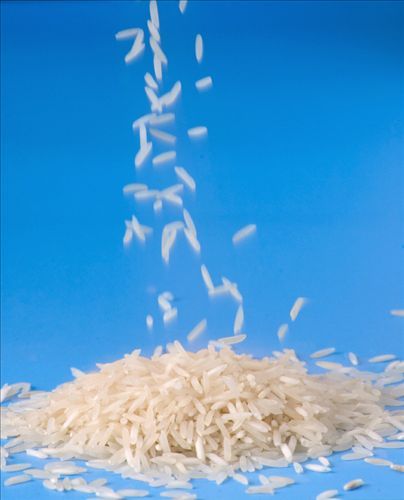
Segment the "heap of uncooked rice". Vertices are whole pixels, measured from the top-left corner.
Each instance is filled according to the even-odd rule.
[[[14,437],[19,450],[39,448],[48,456],[64,459],[79,458],[89,461],[88,465],[118,472],[126,477],[153,479],[174,477],[181,480],[202,477],[217,480],[234,474],[234,470],[250,471],[267,466],[279,467],[354,447],[394,447],[393,441],[384,442],[384,437],[394,435],[403,424],[402,410],[387,410],[386,406],[397,407],[402,404],[399,399],[403,394],[403,385],[384,385],[402,379],[403,363],[397,362],[386,372],[379,374],[358,371],[355,367],[344,367],[336,363],[324,374],[309,374],[304,363],[298,360],[293,350],[275,352],[273,356],[256,359],[249,355],[236,353],[229,347],[218,348],[213,345],[197,352],[187,352],[178,341],[167,346],[167,353],[158,352],[148,359],[137,350],[112,363],[98,365],[98,371],[86,374],[74,369],[76,378],[48,393],[42,392],[2,408],[2,437]]]

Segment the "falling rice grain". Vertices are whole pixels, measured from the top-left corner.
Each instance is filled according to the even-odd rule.
[[[208,131],[207,127],[205,126],[198,126],[188,129],[187,133],[189,137],[189,138],[193,139],[203,137],[207,135]]]
[[[315,358],[320,358],[328,356],[334,353],[335,353],[336,349],[333,347],[329,348],[327,348],[320,350],[319,350],[310,354],[310,358],[317,359]]]
[[[146,490],[136,489],[120,489],[122,490],[117,490],[116,494],[123,498],[127,498],[144,497],[149,496],[150,492]]]
[[[179,3],[179,9],[182,15],[183,13],[184,15],[187,6],[188,0],[180,0]]]
[[[307,299],[303,297],[298,297],[292,307],[290,311],[290,316],[292,321],[295,321],[297,317],[303,306],[307,303]]]
[[[240,305],[237,310],[235,317],[233,329],[234,334],[236,334],[240,333],[243,326],[244,320],[244,311],[242,305]]]
[[[203,319],[188,333],[187,338],[188,341],[191,342],[201,335],[206,328],[207,326],[207,320]]]
[[[152,317],[149,313],[146,317],[146,324],[148,329],[151,330],[153,329],[154,322],[153,315]]]
[[[166,143],[173,145],[175,144],[177,139],[175,135],[159,130],[154,128],[150,128],[149,131],[152,137],[153,137]]]
[[[156,0],[150,0],[149,8],[150,10],[150,17],[152,22],[157,29],[159,29],[160,26],[159,21],[159,16],[157,2]]]
[[[152,150],[152,142],[148,143],[137,152],[139,153],[136,154],[134,163],[136,168],[140,168],[144,163],[151,152]]]
[[[171,161],[175,160],[176,157],[176,153],[173,149],[172,151],[168,151],[160,154],[154,157],[151,163],[155,166],[159,166],[170,162]]]
[[[184,183],[191,191],[195,191],[196,187],[196,185],[195,181],[192,177],[185,169],[185,168],[178,166],[177,165],[174,169],[176,174],[180,180],[184,182]]]
[[[390,361],[394,360],[396,357],[396,355],[390,354],[383,354],[385,355],[380,355],[373,357],[368,360],[371,363],[376,363]]]
[[[394,316],[400,317],[404,317],[404,309],[392,309],[394,310],[390,310],[390,314]]]
[[[202,91],[207,90],[212,87],[213,83],[211,76],[206,76],[208,77],[205,77],[196,81],[195,84],[196,87],[198,91]]]
[[[249,236],[256,232],[256,225],[254,224],[249,224],[240,229],[233,235],[232,240],[233,244],[236,245]]]
[[[204,282],[208,290],[213,290],[214,288],[213,282],[211,278],[210,274],[206,266],[203,264],[201,267],[201,272],[203,279]]]
[[[279,339],[281,342],[283,341],[285,337],[287,332],[288,332],[288,324],[282,324],[278,329],[277,335]]]
[[[199,63],[202,61],[203,55],[203,39],[201,35],[199,34],[197,34],[195,40],[195,56],[198,63]]]
[[[352,352],[349,352],[348,354],[348,358],[350,362],[353,366],[358,366],[359,362],[358,358],[356,354]]]

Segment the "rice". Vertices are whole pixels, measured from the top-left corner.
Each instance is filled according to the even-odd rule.
[[[304,467],[308,470],[315,472],[321,472],[321,473],[325,472],[329,472],[332,470],[328,467],[323,465],[317,464],[308,464]]]
[[[184,15],[187,6],[188,0],[179,0],[179,9],[182,15],[183,13]]]
[[[157,42],[155,38],[151,37],[150,38],[149,40],[150,46],[156,58],[160,60],[162,64],[166,65],[168,64],[168,60],[165,54],[158,43]]]
[[[176,156],[176,152],[172,150],[173,151],[168,151],[160,154],[154,157],[151,163],[155,166],[160,166],[175,160]]]
[[[278,329],[277,333],[278,339],[282,342],[284,339],[288,331],[288,324],[281,324],[279,328]]]
[[[206,266],[203,264],[201,267],[201,271],[202,277],[207,289],[209,290],[213,290],[214,289],[214,285],[209,272]]]
[[[390,361],[395,359],[396,357],[395,355],[391,354],[383,354],[385,355],[380,355],[373,357],[368,360],[371,363],[376,363]]]
[[[178,315],[178,311],[177,308],[172,308],[164,312],[163,318],[164,324],[167,324],[174,320]]]
[[[386,466],[390,467],[392,464],[392,462],[388,460],[377,458],[368,457],[363,460],[367,463],[370,464],[377,466]]]
[[[394,470],[395,471],[403,473],[404,471],[404,465],[395,464],[391,464],[393,465],[390,465],[390,469]]]
[[[319,358],[328,356],[335,353],[336,349],[333,347],[329,348],[327,348],[316,351],[311,354],[310,353],[310,358],[316,359]]]
[[[23,474],[21,475],[13,476],[4,481],[4,485],[6,486],[10,486],[19,484],[33,480],[31,479],[33,478],[29,475]]]
[[[256,225],[254,224],[249,224],[240,229],[233,235],[232,240],[233,244],[236,245],[249,236],[256,232]]]
[[[192,177],[186,170],[185,168],[178,166],[177,165],[174,169],[176,174],[180,180],[184,182],[184,183],[190,190],[194,192],[196,189],[196,185],[195,181]]]
[[[116,492],[119,496],[125,498],[144,497],[149,496],[149,492],[148,490],[134,489],[121,489]]]
[[[160,59],[156,56],[154,56],[153,61],[153,66],[156,80],[160,82],[161,82],[162,78],[162,64]]]
[[[350,362],[353,366],[358,366],[359,362],[358,358],[355,353],[351,352],[348,353],[348,358]]]
[[[132,194],[139,191],[147,190],[148,188],[149,187],[145,184],[137,183],[131,183],[133,184],[128,184],[124,186],[123,191],[124,194]]]
[[[129,64],[135,60],[143,51],[145,47],[144,40],[144,31],[139,28],[135,28],[131,29],[121,30],[120,32],[116,33],[115,38],[120,41],[121,40],[126,40],[134,37],[134,42],[129,52],[126,54],[124,59],[126,64]]]
[[[150,128],[149,131],[152,136],[157,139],[169,144],[173,145],[175,144],[177,139],[175,135],[159,130],[154,128]]]
[[[217,343],[220,344],[227,345],[231,345],[236,344],[242,342],[246,339],[247,335],[243,334],[239,334],[241,335],[236,335],[229,337],[225,337],[218,339]]]
[[[139,150],[135,157],[134,163],[136,168],[140,168],[144,163],[150,154],[152,150],[152,143],[147,143],[147,145]]]
[[[297,317],[303,306],[307,303],[307,299],[303,297],[298,297],[292,307],[290,311],[290,317],[292,321],[295,321]]]
[[[391,311],[390,309],[390,314],[394,316],[400,317],[404,317],[404,309],[392,309]]]
[[[199,34],[197,34],[195,40],[195,56],[198,63],[199,63],[202,61],[203,55],[203,40],[201,35]]]
[[[208,131],[206,126],[197,126],[189,129],[188,129],[187,133],[188,135],[191,139],[198,138],[206,136]]]
[[[304,468],[303,467],[300,463],[296,462],[294,462],[293,465],[294,469],[297,474],[300,474],[304,472]]]
[[[153,316],[149,314],[146,317],[146,325],[149,331],[153,329],[154,321]]]
[[[150,35],[154,38],[156,42],[160,43],[161,39],[160,34],[158,30],[151,20],[148,20],[147,23],[148,28]]]
[[[361,479],[354,479],[344,484],[343,488],[346,492],[347,491],[353,490],[359,488],[365,484],[363,480]]]
[[[150,14],[150,18],[156,29],[159,29],[160,26],[158,9],[156,0],[150,0],[149,6]]]
[[[241,304],[238,308],[236,313],[234,322],[233,329],[234,334],[238,334],[240,333],[243,326],[244,320],[244,311],[242,306]]]
[[[175,120],[175,114],[173,113],[165,113],[151,117],[149,121],[150,125],[154,126],[157,125],[163,125],[174,122]]]
[[[207,90],[212,87],[213,83],[211,76],[207,76],[196,81],[195,84],[196,87],[198,91],[202,91]]]
[[[316,496],[316,500],[326,500],[331,498],[335,498],[339,494],[338,490],[334,489],[330,490],[326,490],[322,492]]]
[[[30,468],[31,466],[32,468],[32,464],[28,463],[16,463],[18,464],[6,465],[2,467],[2,471],[7,472],[17,472],[25,470]]]
[[[203,319],[188,333],[187,338],[188,341],[191,342],[201,335],[206,328],[207,326],[207,320]]]
[[[147,86],[154,90],[158,90],[158,85],[154,78],[153,77],[149,72],[146,72],[144,76],[144,79]]]
[[[184,235],[186,236],[187,240],[191,247],[195,252],[199,254],[201,250],[201,246],[195,235],[190,229],[186,228],[184,230]]]

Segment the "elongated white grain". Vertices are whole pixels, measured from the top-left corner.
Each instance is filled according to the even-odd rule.
[[[130,29],[125,29],[118,32],[115,35],[116,40],[121,41],[121,40],[125,40],[133,38],[135,38],[138,33],[139,29],[140,28],[128,28]]]
[[[359,362],[358,358],[355,353],[351,352],[348,353],[348,358],[350,362],[353,366],[358,366]]]
[[[175,135],[154,128],[150,128],[149,131],[152,136],[157,139],[169,144],[173,145],[175,144],[177,139]]]
[[[139,128],[139,134],[140,144],[140,148],[142,148],[146,147],[147,143],[147,132],[146,127],[143,123]]]
[[[123,239],[123,243],[125,246],[129,245],[132,240],[133,236],[133,231],[131,227],[127,227],[125,231]]]
[[[404,309],[392,309],[391,311],[390,309],[390,314],[394,316],[400,317],[404,317]]]
[[[348,491],[356,489],[364,485],[365,484],[363,480],[359,478],[350,481],[344,484],[343,489],[346,491]]]
[[[18,464],[6,465],[1,469],[5,472],[17,472],[25,470],[30,468],[31,466],[32,468],[32,464],[28,463],[16,463]]]
[[[128,489],[121,489],[116,491],[116,493],[121,497],[126,498],[145,497],[150,495],[148,494],[150,494],[148,490],[136,489],[130,489],[126,488]]]
[[[147,145],[139,150],[135,157],[134,163],[136,168],[140,168],[144,163],[150,154],[152,150],[152,143],[150,142],[151,143],[147,143]]]
[[[336,349],[333,347],[329,348],[327,348],[316,351],[311,354],[310,353],[310,358],[316,359],[328,356],[334,353],[335,353]]]
[[[295,321],[297,317],[303,306],[307,303],[307,299],[303,297],[298,297],[292,307],[290,311],[290,317],[292,321]]]
[[[197,34],[195,40],[195,56],[198,63],[199,63],[202,61],[203,57],[203,39],[201,35],[199,34]]]
[[[243,298],[240,292],[239,292],[237,283],[231,281],[227,278],[226,277],[222,277],[222,282],[225,288],[236,301],[240,303],[243,302]]]
[[[197,337],[201,335],[206,328],[207,326],[207,320],[203,319],[189,332],[187,336],[187,340],[190,342],[194,341]]]
[[[235,245],[237,244],[249,236],[256,232],[256,225],[254,224],[249,224],[240,229],[233,235],[232,240],[233,244]]]
[[[308,470],[315,472],[322,472],[320,473],[326,472],[330,472],[331,470],[329,467],[318,464],[308,464],[304,466]]]
[[[233,328],[233,330],[234,334],[238,334],[241,332],[244,322],[244,312],[243,307],[244,306],[240,305],[237,310],[235,317]]]
[[[168,64],[168,60],[166,55],[163,51],[158,43],[155,38],[151,37],[150,36],[149,42],[152,50],[155,56],[160,60],[162,64],[166,65]]]
[[[161,82],[162,78],[162,63],[160,59],[156,56],[154,56],[153,59],[153,66],[155,77],[158,82]]]
[[[390,361],[394,360],[396,357],[396,355],[392,354],[382,354],[384,355],[380,355],[370,358],[368,361],[371,363],[376,363]]]
[[[326,500],[331,498],[335,498],[339,493],[337,489],[334,489],[330,490],[326,490],[322,492],[316,496],[316,500]]]
[[[278,329],[277,333],[278,339],[282,342],[284,339],[288,331],[288,324],[281,324]]]
[[[208,130],[206,126],[197,126],[187,130],[187,133],[188,135],[191,139],[203,137],[207,135],[208,131]]]
[[[157,89],[158,91],[158,85],[154,78],[153,77],[149,72],[146,72],[144,76],[144,79],[147,86],[156,91]]]
[[[179,9],[182,15],[183,13],[184,15],[188,2],[188,0],[179,0]]]
[[[144,87],[145,91],[145,92],[149,100],[152,107],[159,108],[160,104],[159,98],[157,96],[154,90],[147,86]]]
[[[142,29],[138,28],[134,34],[134,42],[129,52],[126,54],[124,59],[126,64],[129,64],[135,60],[143,51],[145,47],[144,40],[144,32]],[[115,36],[120,40],[130,38],[129,36],[123,37],[122,32],[120,32]],[[127,29],[123,31],[128,33]],[[117,37],[119,34],[120,38]]]
[[[196,237],[197,232],[196,227],[192,218],[188,210],[184,208],[183,211],[183,215],[185,223],[190,232],[194,234]]]
[[[181,94],[182,89],[182,85],[180,81],[176,81],[173,86],[172,89],[165,94],[160,97],[160,100],[162,104],[166,107],[168,107],[174,104],[177,100]]]
[[[149,7],[150,13],[150,17],[152,22],[157,29],[159,29],[160,25],[159,20],[159,16],[157,2],[156,0],[150,0]]]
[[[363,460],[366,462],[366,463],[377,466],[386,466],[390,467],[392,464],[392,462],[388,460],[377,458],[372,457],[368,457]]]
[[[27,449],[26,452],[27,455],[42,459],[44,459],[48,458],[48,455],[44,452],[40,450],[32,449]],[[75,368],[71,368],[72,373],[76,378],[85,373],[78,370]]]
[[[157,125],[163,125],[171,123],[175,121],[175,114],[173,113],[165,113],[151,117],[149,121],[150,125],[154,126]]]
[[[151,330],[153,329],[154,321],[153,316],[149,314],[146,317],[146,325],[149,330]]]
[[[153,189],[147,189],[149,190],[144,190],[136,192],[134,195],[135,200],[138,201],[145,201],[155,199],[158,194],[158,191]]]
[[[176,158],[176,153],[173,149],[172,151],[168,151],[160,154],[156,156],[152,159],[152,164],[155,166],[160,166],[175,160]]]
[[[145,190],[149,187],[145,184],[137,183],[131,183],[133,184],[128,184],[123,187],[123,193],[126,194],[132,194],[139,191]]]
[[[208,89],[212,87],[213,83],[212,77],[211,76],[207,76],[196,81],[195,84],[196,87],[198,91],[203,91]]]
[[[186,228],[184,230],[184,234],[186,237],[188,242],[193,249],[196,253],[200,253],[201,249],[200,243],[195,235],[190,229]]]
[[[247,335],[243,334],[238,334],[240,335],[235,335],[230,337],[226,337],[220,338],[216,341],[220,344],[231,345],[243,342],[246,339]]]
[[[169,310],[165,311],[163,316],[163,320],[165,324],[169,323],[175,319],[178,315],[178,309],[176,308],[170,308]]]
[[[326,457],[320,456],[318,459],[321,464],[328,467],[331,465],[329,460]]]
[[[209,290],[213,290],[214,288],[213,282],[211,278],[210,274],[206,266],[203,264],[201,267],[201,271],[202,277],[207,289]]]
[[[161,39],[160,34],[158,30],[151,20],[148,20],[147,23],[148,29],[150,34],[156,41],[156,42],[160,43]]]
[[[195,191],[196,187],[196,185],[195,181],[192,177],[186,170],[185,168],[178,166],[175,167],[175,172],[179,179],[184,182],[184,183],[191,191]]]
[[[297,474],[300,474],[304,472],[304,468],[303,467],[300,463],[296,462],[294,462],[293,465],[294,469]]]
[[[183,203],[182,199],[180,196],[173,194],[167,194],[165,195],[164,196],[164,200],[180,207],[182,207]]]
[[[13,476],[4,481],[4,485],[6,486],[10,486],[19,484],[33,480],[31,476],[26,474],[22,474],[22,475]]]
[[[392,464],[391,466],[390,464],[390,469],[394,470],[395,471],[403,473],[404,471],[404,465],[396,464]]]

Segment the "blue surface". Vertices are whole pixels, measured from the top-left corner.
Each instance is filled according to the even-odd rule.
[[[122,62],[130,43],[114,41],[116,30],[146,24],[148,4],[136,2],[15,2],[2,2],[1,189],[2,279],[2,383],[29,380],[38,388],[49,389],[71,378],[69,368],[94,369],[95,363],[116,359],[137,346],[149,354],[156,344],[184,336],[201,317],[208,317],[209,329],[194,347],[201,347],[208,339],[230,333],[236,305],[227,299],[209,302],[198,272],[201,260],[207,264],[216,282],[223,274],[237,281],[245,298],[246,329],[249,336],[242,349],[260,357],[279,346],[275,332],[299,294],[312,300],[294,323],[285,343],[304,357],[316,349],[335,345],[340,353],[352,350],[362,358],[390,351],[403,356],[403,319],[389,316],[390,308],[404,308],[403,237],[403,91],[404,4],[399,2],[191,2],[182,17],[175,2],[160,2],[162,43],[170,61],[164,89],[181,79],[184,91],[177,107],[178,161],[196,177],[197,195],[183,197],[197,224],[203,249],[201,259],[192,255],[184,240],[178,239],[169,268],[160,263],[159,232],[162,225],[180,214],[171,208],[156,219],[150,206],[136,206],[122,196],[122,186],[137,179],[160,187],[176,181],[171,166],[154,171],[149,163],[137,176],[132,161],[139,144],[131,129],[131,121],[148,111],[142,75],[152,69],[150,50],[129,68]],[[348,494],[354,499],[403,499],[403,484],[397,472],[360,463],[341,463],[337,456],[333,474],[291,474],[301,484],[276,493],[286,499],[311,498],[324,489],[341,487],[345,481],[361,476],[370,486]],[[165,330],[158,318],[153,334],[147,333],[144,320],[147,311],[160,318],[153,291],[172,290],[178,299],[179,319]],[[135,245],[126,251],[122,248],[123,222],[133,211],[156,232],[145,248]],[[244,487],[228,481],[220,487],[198,481],[197,498],[242,498]],[[58,497],[35,483],[1,490],[5,499]],[[231,234],[242,225],[255,221],[259,232],[237,248],[231,247]],[[200,124],[209,126],[209,139],[190,145],[185,129]],[[194,36],[199,31],[205,38],[205,59],[200,66],[194,60]],[[212,75],[215,87],[201,95],[196,92],[193,81],[208,74]],[[404,463],[402,452],[378,453]]]

